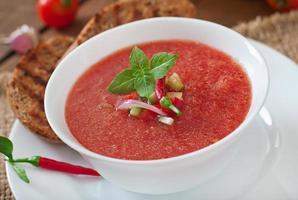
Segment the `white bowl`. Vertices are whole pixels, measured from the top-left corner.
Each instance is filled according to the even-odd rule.
[[[182,191],[196,186],[211,179],[223,169],[232,157],[243,134],[248,131],[244,131],[256,116],[263,105],[267,95],[269,80],[267,67],[263,59],[256,49],[243,37],[239,34],[227,28],[217,24],[201,20],[184,18],[166,17],[162,17],[143,20],[123,25],[97,35],[87,41],[78,47],[61,61],[48,82],[45,94],[45,112],[50,125],[55,132],[63,142],[81,154],[94,168],[100,172],[102,176],[111,182],[131,191],[150,194],[162,194]],[[100,155],[90,151],[77,142],[69,130],[65,120],[64,113],[66,100],[69,92],[75,82],[80,76],[84,72],[92,65],[104,57],[120,49],[134,44],[163,39],[184,39],[198,41],[218,49],[230,55],[242,65],[251,80],[253,97],[251,106],[246,118],[242,124],[230,134],[221,140],[205,148],[190,153],[175,157],[166,159],[143,161],[122,160]]]

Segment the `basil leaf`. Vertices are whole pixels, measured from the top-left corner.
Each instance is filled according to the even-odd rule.
[[[149,69],[149,61],[147,57],[143,51],[137,47],[134,47],[132,50],[132,51],[129,58],[131,68],[134,70]]]
[[[134,86],[138,93],[141,97],[145,97],[149,98],[149,97],[153,92],[155,88],[155,80],[152,74],[150,73],[146,73],[142,74],[139,74],[139,76],[137,76],[134,82]]]
[[[130,69],[125,69],[116,76],[111,83],[108,88],[108,91],[115,94],[126,94],[130,93],[135,90],[134,85],[135,78],[133,74],[134,74],[134,71]]]
[[[176,61],[178,57],[176,54],[166,53],[159,53],[154,55],[151,61],[151,72],[156,80],[164,77],[171,68],[172,68]]]
[[[9,162],[20,179],[21,178],[24,182],[29,183],[30,181],[27,175],[25,170],[21,167],[12,162]]]
[[[0,153],[4,154],[5,156],[11,160],[13,159],[12,153],[13,149],[13,145],[11,141],[8,138],[0,136]]]

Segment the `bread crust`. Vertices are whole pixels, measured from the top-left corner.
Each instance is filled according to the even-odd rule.
[[[7,86],[7,98],[12,110],[17,118],[27,127],[33,132],[53,142],[60,142],[60,140],[52,130],[49,125],[46,118],[43,104],[45,88],[49,78],[57,63],[64,53],[73,42],[73,38],[66,36],[55,36],[40,44],[36,47],[32,49],[22,57],[13,72],[12,77]]]
[[[106,6],[102,9],[87,23],[78,36],[76,40],[77,45],[79,45],[93,36],[99,33],[109,29],[123,24],[142,19],[156,17],[167,16],[190,17],[196,17],[197,13],[195,6],[188,0],[120,0]]]

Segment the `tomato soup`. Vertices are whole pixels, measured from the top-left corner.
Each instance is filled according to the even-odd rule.
[[[180,54],[177,62],[168,74],[177,73],[183,81],[185,87],[183,93],[185,105],[182,115],[176,118],[172,125],[167,125],[160,123],[156,120],[141,120],[137,118],[128,116],[128,112],[116,110],[115,105],[119,99],[119,95],[109,93],[107,88],[116,74],[129,65],[129,57],[132,47],[122,49],[101,60],[92,66],[77,80],[69,94],[66,104],[65,113],[66,121],[73,136],[84,146],[88,149],[99,154],[115,158],[134,160],[147,160],[167,158],[177,156],[198,150],[216,142],[231,133],[242,123],[246,116],[250,107],[252,94],[250,82],[242,67],[229,56],[218,50],[197,42],[180,40],[169,40],[165,41],[156,41],[137,45],[150,57],[156,52],[170,52]]]

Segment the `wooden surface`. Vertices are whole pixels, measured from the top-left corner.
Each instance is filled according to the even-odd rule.
[[[246,21],[253,19],[257,16],[261,15],[262,16],[269,15],[274,12],[269,8],[264,0],[197,0],[193,2],[195,2],[198,12],[198,18],[207,20],[211,21],[230,27],[234,26],[241,22]]]
[[[84,0],[80,7],[78,15],[74,23],[70,27],[60,30],[51,29],[44,27],[37,17],[35,10],[35,4],[36,0],[0,0],[0,17],[1,21],[0,26],[0,35],[7,34],[14,30],[17,27],[23,24],[27,24],[34,27],[41,32],[41,38],[46,38],[54,34],[60,33],[74,36],[77,35],[86,22],[103,6],[113,1],[114,0]],[[265,0],[193,0],[198,10],[198,18],[215,22],[230,27],[234,26],[243,21],[247,21],[260,15],[262,16],[271,14],[272,10],[266,5]],[[16,64],[19,56],[11,52],[6,46],[0,45],[0,72],[2,71],[11,70]]]
[[[35,7],[34,7],[36,0],[24,0],[27,2],[22,4],[22,0],[0,0],[0,20],[1,18],[0,27],[0,36],[2,35],[6,35],[13,31],[17,27],[23,24],[27,24],[34,27],[42,27],[42,25],[35,13]],[[8,49],[6,46],[0,45],[0,58],[7,53]]]

